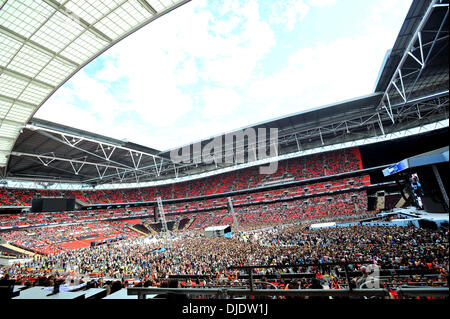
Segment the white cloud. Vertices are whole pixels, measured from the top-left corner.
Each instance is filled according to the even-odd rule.
[[[87,110],[81,109],[72,100],[73,92],[65,92],[67,89],[57,91],[59,94],[52,97],[47,101],[45,108],[41,108],[36,114],[36,118],[42,118],[50,121],[75,127],[79,129],[102,134],[108,136],[118,138],[123,138],[125,136],[120,136],[119,132],[123,127],[116,128],[118,127],[109,119],[103,118],[100,122],[97,115],[87,108]]]
[[[122,73],[121,73],[116,64],[114,60],[106,60],[105,65],[106,66],[95,73],[95,78],[99,80],[105,81],[112,82],[119,80],[120,78],[126,76]]]
[[[275,35],[267,22],[262,21],[259,11],[259,7],[257,1],[249,1],[243,4],[235,1],[228,3],[236,14],[228,20],[211,19],[212,29],[217,35],[213,36],[205,30],[201,31],[196,43],[205,44],[209,47],[198,55],[203,58],[201,75],[202,79],[209,82],[213,82],[221,86],[236,87],[244,84],[249,81],[258,63],[270,50],[275,44]],[[225,8],[223,12],[228,13],[229,8]]]
[[[170,134],[158,135],[169,126],[173,128],[195,107],[210,119],[223,114],[230,114],[241,102],[241,96],[229,89],[247,83],[251,77],[258,62],[275,44],[275,37],[268,24],[261,19],[258,3],[252,0],[247,2],[235,1],[227,2],[217,8],[228,17],[214,16],[202,2],[191,2],[161,18],[122,41],[103,54],[104,64],[92,77],[82,71],[71,79],[70,85],[59,91],[51,98],[37,115],[63,124],[77,126],[81,125],[89,130],[117,137],[122,134],[130,140],[136,141],[142,134],[157,135],[158,146],[148,144],[154,137],[146,138],[148,146],[166,148],[179,142],[179,137]],[[200,81],[220,85],[222,89],[211,89],[208,84],[203,91],[204,108],[194,104],[195,96],[182,87],[196,84]],[[115,131],[114,127],[118,118],[123,117],[123,121],[133,114],[137,114],[136,125],[122,125]],[[75,112],[80,101],[85,106],[69,119],[63,115],[63,104],[66,111]],[[136,128],[141,126],[147,128],[136,134]],[[78,123],[81,118],[85,119],[82,124]],[[124,82],[116,83],[120,79]],[[131,128],[128,132],[124,128]]]
[[[271,76],[264,77],[253,82],[249,88],[248,93],[249,98],[260,105],[260,120],[267,119],[349,99],[372,93],[376,78],[383,58],[387,49],[392,47],[402,23],[390,21],[387,23],[379,23],[376,27],[366,26],[353,36],[338,39],[329,43],[315,43],[292,54],[287,60],[287,66]],[[391,10],[396,9],[406,13],[411,1],[397,1],[396,5],[390,5]],[[368,21],[376,20],[381,11],[385,12],[385,8],[374,10]]]
[[[83,69],[73,77],[70,82],[70,86],[66,86],[59,89],[46,103],[44,107],[40,108],[36,115],[38,117],[56,119],[57,122],[71,122],[71,124],[77,125],[77,123],[72,121],[72,117],[77,115],[66,112],[66,106],[73,106],[77,105],[78,109],[88,111],[94,116],[100,117],[106,120],[110,120],[121,110],[121,103],[109,92],[108,87],[104,84],[87,75]]]
[[[315,7],[319,7],[319,8],[336,4],[339,1],[337,0],[308,0],[308,4],[311,6]]]
[[[297,23],[302,21],[308,13],[310,8],[304,1],[300,0],[287,0],[285,1],[277,1],[272,4],[272,13],[270,18],[271,22],[281,24],[288,30],[292,30]]]
[[[286,64],[269,75],[263,73],[264,69],[259,67],[266,56],[277,49],[277,40],[290,34],[274,33],[274,24],[281,24],[284,30],[291,31],[309,14],[313,14],[309,7],[322,7],[335,4],[338,0],[271,1],[268,8],[270,17],[266,22],[261,15],[262,2],[250,0],[214,2],[214,9],[209,8],[206,1],[192,1],[147,26],[111,48],[103,55],[104,66],[91,77],[82,71],[50,98],[36,116],[113,137],[132,141],[162,150],[282,115],[371,93],[386,50],[392,46],[402,22],[393,12],[406,12],[411,0],[383,0],[384,8],[380,3],[369,2],[370,15],[366,17],[364,25],[352,35],[325,43],[309,39],[311,44],[290,54],[282,63]],[[79,108],[80,100],[84,107]]]
[[[212,89],[207,89],[201,94],[203,99],[204,104],[201,111],[202,116],[208,119],[217,119],[223,116],[229,115],[233,113],[242,103],[242,97],[233,90],[224,88],[214,88]]]
[[[176,83],[179,85],[186,85],[195,84],[199,79],[197,72],[198,72],[197,66],[194,59],[193,58],[189,58],[183,63],[181,67],[175,70],[176,74]]]

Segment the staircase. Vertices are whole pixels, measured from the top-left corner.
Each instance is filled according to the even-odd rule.
[[[158,233],[151,227],[144,224],[142,225],[148,230],[150,234],[155,235]]]
[[[128,228],[132,230],[145,236],[149,236],[147,235],[149,234],[142,231],[135,228],[134,225],[128,225]]]
[[[10,244],[1,244],[1,246],[2,246],[9,249],[17,252],[23,254],[30,256],[35,256],[39,254],[37,254],[12,245]]]
[[[190,220],[189,218],[181,218],[178,223],[177,228],[178,231],[182,231],[185,230],[187,225]]]
[[[404,206],[402,205],[404,205],[406,201],[403,197],[403,195],[399,200],[395,206],[395,208],[400,208]],[[409,194],[409,193],[406,193],[405,196],[408,200],[410,195]]]
[[[189,229],[189,228],[196,218],[194,217],[192,218],[190,218],[190,219],[186,225],[185,225],[184,229],[187,229],[185,230]]]
[[[86,204],[92,204],[92,202],[90,198],[88,198],[84,192],[85,191],[80,191],[83,197],[84,198],[89,202]]]
[[[75,199],[76,206],[77,205],[81,207],[84,207],[88,205],[87,203],[80,199],[76,198]]]
[[[234,227],[236,228],[240,227],[239,226],[236,216],[233,206],[232,201],[230,197],[228,197],[228,210],[231,215],[232,215],[233,219]]]
[[[157,197],[157,203],[159,211],[161,224],[162,226],[161,231],[165,233],[168,231],[166,217],[165,219],[165,214],[164,209],[162,203],[161,197]]]
[[[378,195],[377,193],[377,199],[376,210],[380,211],[381,210],[385,209],[385,196],[383,192],[383,195]]]
[[[178,230],[180,219],[177,218],[175,221],[173,228],[173,231],[178,231]]]

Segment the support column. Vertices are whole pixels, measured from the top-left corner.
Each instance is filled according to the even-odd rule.
[[[165,216],[165,214],[162,202],[161,197],[157,197],[157,203],[159,211],[161,223],[162,225],[162,229],[161,229],[163,233],[167,233],[168,231],[167,224]]]
[[[236,228],[238,228],[239,224],[237,220],[237,219],[233,206],[232,201],[230,197],[228,197],[228,209],[231,214],[233,218],[234,226]]]
[[[437,165],[432,165],[432,168],[437,181],[446,204],[446,209],[448,213],[449,210],[449,199],[446,191],[441,179],[440,175],[436,166]]]

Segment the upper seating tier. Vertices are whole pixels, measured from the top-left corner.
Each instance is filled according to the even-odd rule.
[[[269,175],[259,174],[259,167],[252,167],[186,182],[176,183],[160,186],[132,189],[84,191],[42,190],[0,188],[0,206],[30,206],[32,198],[41,197],[74,197],[88,204],[128,203],[146,201],[155,201],[158,196],[163,199],[187,198],[255,188],[261,186],[288,181],[296,181],[348,172],[363,169],[359,148],[348,149],[316,154],[307,156],[279,161],[277,171]]]

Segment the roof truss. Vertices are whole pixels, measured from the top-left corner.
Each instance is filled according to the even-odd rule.
[[[186,3],[191,0],[26,0],[2,1],[0,13],[0,135],[4,142],[0,143],[0,167],[7,169],[8,158],[21,131],[44,102],[63,84],[84,66],[113,45],[157,18]]]
[[[436,47],[440,43],[444,43],[440,50],[444,49],[448,51],[448,41],[449,37],[448,30],[445,26],[448,25],[448,20],[449,4],[442,1],[432,0],[413,34],[410,41],[402,55],[401,59],[387,86],[379,105],[379,111],[383,110],[389,117],[393,124],[397,121],[398,115],[402,113],[403,109],[413,96],[417,89],[418,83],[431,60],[435,54],[440,53]],[[432,15],[435,20],[439,17],[438,23],[428,24],[429,20]],[[448,83],[448,70],[447,68],[446,77]],[[426,35],[428,40],[424,41],[424,35]],[[443,83],[446,79],[438,79]],[[431,83],[433,79],[427,80]]]

